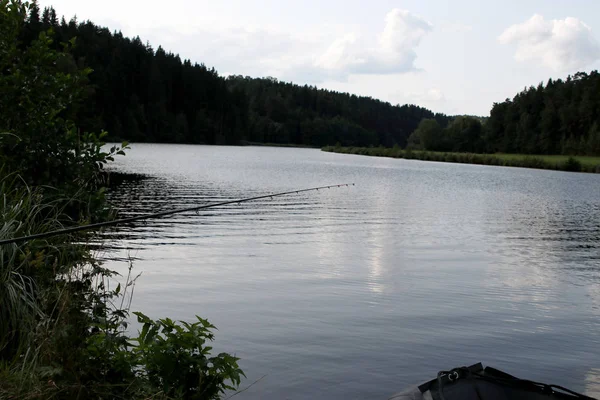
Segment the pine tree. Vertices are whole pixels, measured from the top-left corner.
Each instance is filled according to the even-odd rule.
[[[44,26],[45,27],[49,27],[51,18],[50,17],[50,9],[49,7],[45,7],[42,16],[42,22]]]
[[[37,0],[35,0],[31,3],[30,12],[28,18],[28,22],[33,25],[36,26],[41,22],[40,19],[40,9]]]
[[[591,127],[587,135],[586,152],[587,155],[600,155],[600,130],[598,122],[594,122]]]
[[[59,23],[57,15],[55,9],[52,7],[50,7],[49,21],[51,26],[56,27],[60,24]]]
[[[540,153],[545,154],[555,154],[559,152],[559,140],[560,136],[559,129],[559,123],[560,123],[557,112],[552,101],[548,99],[545,107],[541,114],[540,129],[541,130],[539,144]]]

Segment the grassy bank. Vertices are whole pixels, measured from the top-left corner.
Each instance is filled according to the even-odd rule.
[[[398,148],[387,148],[379,147],[375,148],[326,146],[321,150],[337,153],[396,158],[413,159],[428,161],[502,166],[544,169],[579,172],[600,173],[600,157],[578,156],[544,155],[500,154],[482,154],[437,152],[410,150],[405,150]]]
[[[242,146],[275,147],[280,147],[301,148],[319,148],[313,146],[298,144],[294,144],[290,143],[286,144],[276,143],[265,143],[246,141],[240,141],[240,145]]]

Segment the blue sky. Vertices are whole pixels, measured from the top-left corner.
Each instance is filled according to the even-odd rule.
[[[276,0],[227,0],[215,1],[193,0],[147,1],[133,0],[105,0],[101,2],[84,0],[40,0],[40,6],[53,5],[59,14],[69,18],[75,14],[80,21],[88,19],[129,36],[138,35],[156,48],[160,45],[186,58],[214,67],[222,74],[265,76],[378,98],[396,104],[413,103],[444,113],[487,115],[493,103],[511,97],[526,86],[535,85],[550,78],[563,78],[580,70],[587,71],[600,68],[600,0],[463,1],[321,0],[288,1]]]

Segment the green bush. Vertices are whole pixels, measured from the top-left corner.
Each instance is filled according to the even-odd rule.
[[[244,375],[237,363],[238,359],[226,353],[222,353],[214,357],[209,357],[211,349],[206,343],[215,339],[212,330],[216,328],[206,320],[198,317],[196,323],[181,322],[181,326],[168,318],[154,321],[138,311],[138,320],[143,326],[138,338],[134,339],[138,344],[133,350],[138,365],[149,385],[161,390],[167,397],[188,399],[195,398],[216,398],[227,390],[234,390],[240,383],[240,378]]]
[[[563,168],[565,171],[578,172],[582,171],[582,166],[580,162],[573,157],[569,157],[564,163]]]
[[[135,280],[129,275],[124,286],[108,289],[116,273],[104,268],[95,257],[91,242],[95,240],[94,249],[102,245],[96,231],[0,245],[0,398],[105,398],[155,398],[212,399],[239,385],[242,374],[236,358],[224,353],[211,357],[208,342],[213,340],[212,325],[200,319],[195,324],[175,323],[168,319],[154,321],[138,313],[144,325],[138,338],[130,338],[126,331],[129,306]],[[80,133],[72,121],[86,88],[88,70],[61,69],[73,61],[68,52],[75,42],[63,45],[64,51],[53,50],[52,32],[44,32],[28,46],[18,42],[30,5],[17,0],[0,0],[0,239],[10,239],[111,218],[112,214],[104,196],[106,181],[101,169],[117,155],[123,155],[126,144],[105,151],[102,142],[104,134]]]

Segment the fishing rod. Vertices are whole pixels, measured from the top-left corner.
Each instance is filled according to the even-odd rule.
[[[324,186],[265,195],[204,205],[173,210],[155,213],[109,221],[79,226],[61,229],[49,232],[36,234],[10,239],[6,239],[0,240],[0,245],[19,243],[37,239],[41,239],[65,234],[69,234],[83,231],[90,230],[143,220],[159,218],[176,214],[234,204],[238,204],[263,199],[279,197],[308,192],[334,188],[354,186],[356,184],[353,183],[349,184],[343,184]]]

